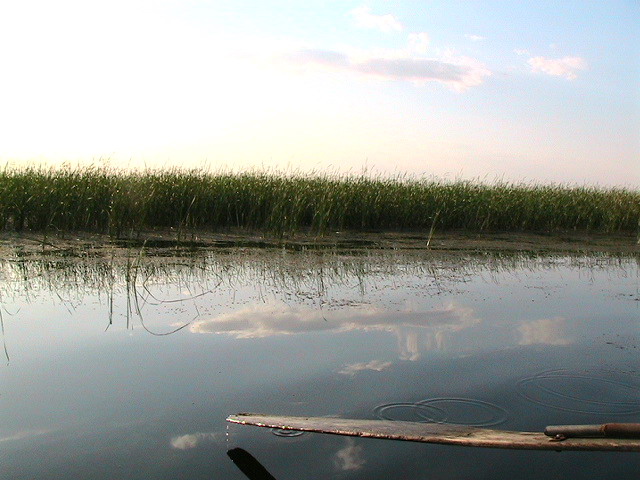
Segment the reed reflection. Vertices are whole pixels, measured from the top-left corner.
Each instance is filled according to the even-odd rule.
[[[47,293],[53,293],[70,302],[77,302],[89,295],[120,294],[128,290],[141,292],[146,288],[174,285],[187,290],[190,295],[215,290],[232,290],[248,285],[278,292],[284,297],[325,296],[335,287],[348,287],[359,293],[370,290],[380,280],[391,277],[409,279],[416,288],[424,288],[426,293],[440,294],[448,292],[475,276],[488,274],[491,281],[497,281],[499,274],[520,271],[542,271],[566,269],[578,269],[587,273],[605,269],[625,275],[638,269],[638,258],[632,255],[533,255],[526,253],[458,253],[454,252],[365,250],[344,251],[286,251],[274,249],[245,249],[239,248],[197,252],[190,256],[183,256],[178,252],[152,255],[144,249],[138,250],[115,249],[106,254],[89,255],[85,252],[65,254],[56,251],[36,254],[26,254],[19,249],[4,251],[0,261],[0,301]]]
[[[402,250],[396,251],[359,249],[347,250],[294,251],[270,248],[224,248],[196,252],[187,256],[181,251],[159,255],[158,251],[121,249],[89,255],[85,252],[26,252],[16,249],[0,259],[0,321],[3,355],[9,360],[12,328],[29,309],[32,299],[64,305],[70,317],[90,303],[100,304],[90,317],[100,319],[100,329],[110,332],[133,328],[135,323],[152,335],[163,335],[189,331],[200,334],[211,333],[239,339],[301,334],[309,332],[387,331],[396,337],[399,359],[416,361],[424,352],[453,350],[455,339],[483,324],[491,324],[498,314],[470,308],[465,292],[468,284],[500,284],[519,274],[576,271],[589,277],[603,271],[622,278],[638,275],[638,260],[635,256],[593,255],[538,256],[525,254],[481,254]],[[570,345],[573,341],[570,324],[558,310],[543,318],[522,315],[502,320],[511,329],[509,341],[501,339],[503,345]],[[480,349],[484,340],[496,342],[485,327],[485,338],[479,333],[471,346]],[[536,294],[546,287],[542,286],[525,293]],[[616,295],[629,294],[624,289]]]

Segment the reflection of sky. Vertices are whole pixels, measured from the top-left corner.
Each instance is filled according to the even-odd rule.
[[[563,317],[555,317],[524,322],[517,328],[522,336],[519,342],[520,345],[532,345],[536,344],[557,345],[566,345],[572,343],[565,335],[565,326],[566,322]]]
[[[19,431],[8,436],[4,437],[0,437],[0,443],[5,442],[9,442],[19,440],[27,439],[31,437],[39,436],[48,433],[48,430],[28,430],[24,431]]]
[[[220,442],[224,440],[224,434],[220,432],[196,432],[173,437],[172,436],[170,443],[172,448],[180,450],[186,450],[195,448],[204,443],[211,442]]]
[[[12,362],[0,364],[0,442],[0,463],[18,478],[55,478],[47,472],[59,451],[69,449],[68,462],[80,464],[106,452],[123,463],[135,451],[139,461],[181,462],[183,458],[199,458],[202,466],[224,449],[224,417],[242,411],[307,415],[354,415],[365,419],[377,405],[435,397],[479,398],[501,404],[524,422],[536,414],[535,423],[570,421],[588,423],[589,417],[555,418],[550,411],[517,409],[516,379],[559,367],[576,370],[606,367],[608,371],[620,372],[637,369],[638,321],[638,267],[632,262],[592,270],[565,262],[551,268],[519,266],[447,277],[445,268],[439,270],[437,289],[432,275],[407,268],[345,272],[342,283],[327,280],[324,293],[313,296],[314,276],[291,283],[268,284],[267,275],[238,275],[228,289],[220,287],[191,301],[164,303],[151,299],[140,307],[147,326],[162,332],[197,317],[189,327],[169,337],[152,336],[142,329],[135,311],[130,318],[132,327],[126,328],[124,288],[115,289],[113,324],[105,331],[109,318],[109,299],[84,290],[80,301],[67,290],[60,297],[41,289],[20,298],[19,292],[0,298],[11,314],[4,314],[5,337]],[[365,473],[374,463],[364,442],[345,443],[341,439],[312,453],[329,464],[328,468]],[[146,284],[158,299],[186,298],[206,290],[176,279]],[[272,452],[283,440],[269,433],[246,432],[241,439],[264,443],[264,452]],[[50,452],[36,455],[43,468],[33,467],[34,451],[40,452],[40,442],[51,445]],[[91,435],[92,442],[70,440],[74,433]],[[55,470],[59,478],[75,478],[71,472]],[[431,459],[450,463],[453,454]],[[210,477],[235,478],[214,470]],[[126,435],[114,433],[119,425],[126,425]],[[223,452],[216,459],[222,466],[227,460]],[[138,435],[141,424],[148,431]],[[75,298],[72,306],[63,299]],[[313,454],[297,452],[307,459]]]
[[[301,307],[288,308],[284,305],[273,304],[257,306],[222,315],[214,319],[195,322],[191,327],[193,333],[227,333],[239,338],[255,338],[323,330],[349,331],[374,329],[381,330],[391,329],[398,326],[439,329],[443,328],[460,329],[469,324],[478,323],[477,319],[473,318],[471,309],[452,305],[443,309],[424,312],[402,311],[393,311],[372,306],[367,306],[335,311],[324,311]]]
[[[378,360],[373,360],[369,362],[362,362],[345,365],[338,373],[349,376],[353,376],[359,372],[366,371],[378,371],[378,372],[389,369],[392,365],[392,362],[386,362]]]
[[[269,304],[248,307],[207,320],[200,320],[191,325],[190,330],[195,333],[205,333],[228,334],[238,338],[259,338],[272,336],[323,331],[347,332],[356,330],[365,331],[379,330],[393,332],[397,337],[400,358],[404,360],[415,360],[420,357],[421,351],[442,350],[446,349],[446,340],[449,335],[480,323],[479,319],[474,316],[472,309],[452,304],[438,310],[424,311],[397,311],[370,305],[354,308],[327,311],[300,306],[296,307],[289,307],[283,304]]]
[[[323,310],[300,306],[292,307],[278,302],[247,307],[206,320],[200,320],[191,324],[190,331],[194,333],[228,334],[238,339],[259,338],[324,331],[342,332],[379,330],[395,333],[400,359],[405,360],[417,360],[422,352],[447,350],[447,340],[458,332],[473,327],[478,327],[481,322],[470,308],[452,304],[438,310],[424,311],[397,311],[369,305],[337,310]],[[564,317],[553,317],[522,322],[517,328],[519,345],[566,345],[572,342],[565,334],[566,322]],[[373,362],[354,364],[340,372],[352,375],[359,370],[382,370],[385,364]],[[483,336],[479,335],[474,344],[475,348],[483,348]]]
[[[354,440],[350,438],[346,438],[344,447],[337,451],[334,457],[334,462],[338,470],[345,471],[353,471],[360,470],[365,465],[366,461],[363,457],[363,447],[356,444]]]
[[[169,273],[164,284],[160,273],[145,285],[153,296],[139,286],[139,305],[146,327],[155,332],[168,332],[195,319],[180,335],[188,332],[217,334],[231,344],[237,340],[324,333],[333,335],[391,333],[395,336],[396,353],[403,359],[415,359],[427,351],[470,351],[518,345],[561,345],[609,334],[612,317],[628,336],[637,334],[637,328],[627,322],[637,314],[638,267],[633,261],[589,267],[589,262],[558,258],[547,264],[537,261],[499,265],[492,271],[493,260],[468,266],[439,264],[433,269],[408,263],[391,266],[387,257],[382,262],[383,268],[376,267],[375,257],[368,256],[362,268],[357,267],[358,258],[338,261],[335,266],[325,257],[303,257],[307,268],[298,276],[294,273],[300,266],[294,253],[272,261],[246,263],[242,258],[221,260],[209,279],[205,268],[189,284],[189,278]],[[68,274],[75,282],[46,281],[44,271],[34,270],[43,285],[33,291],[18,285],[19,275],[7,275],[8,264],[4,264],[4,280],[10,282],[2,301],[7,348],[14,364],[22,359],[72,349],[77,345],[122,343],[124,337],[145,337],[138,313],[121,285],[116,286],[113,299],[106,295],[107,288],[95,273],[87,279],[90,285],[101,285],[97,292],[82,283],[82,275]],[[223,271],[236,273],[225,285],[218,285]],[[336,271],[335,275],[321,279],[322,271]],[[278,262],[283,262],[282,271],[276,271]],[[267,270],[258,272],[257,263]]]

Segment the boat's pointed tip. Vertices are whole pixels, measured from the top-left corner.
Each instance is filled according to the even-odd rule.
[[[257,415],[258,414],[242,412],[237,414],[229,415],[226,419],[227,422],[236,423],[243,423],[247,416],[248,417],[252,417]]]

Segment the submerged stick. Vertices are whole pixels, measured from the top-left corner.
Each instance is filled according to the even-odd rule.
[[[591,438],[566,438],[561,439],[551,438],[541,432],[528,432],[506,431],[457,425],[378,420],[360,420],[339,418],[274,416],[248,413],[242,413],[226,418],[231,423],[289,430],[371,438],[476,447],[531,450],[541,450],[624,451],[640,452],[640,438],[613,438],[609,437]]]

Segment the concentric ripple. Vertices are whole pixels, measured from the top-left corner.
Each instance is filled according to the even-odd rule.
[[[298,437],[304,434],[305,432],[293,430],[284,429],[272,428],[271,431],[274,435],[281,437]]]
[[[596,415],[630,415],[640,413],[640,386],[627,383],[603,376],[584,373],[574,373],[564,370],[552,370],[521,379],[517,384],[518,392],[520,396],[533,403],[546,407],[563,411]]]
[[[424,407],[435,407],[446,412],[446,423],[451,424],[481,427],[497,425],[503,423],[507,420],[508,414],[505,409],[495,404],[477,399],[461,398],[431,398],[416,403]],[[430,419],[432,422],[436,419]]]
[[[384,420],[439,423],[444,423],[446,420],[446,412],[439,408],[427,405],[422,405],[418,403],[390,403],[378,406],[374,410],[374,414],[379,418]]]
[[[431,398],[412,403],[392,403],[381,405],[375,408],[374,412],[378,418],[389,420],[462,425],[479,427],[496,425],[506,421],[508,414],[502,407],[482,400],[463,398]]]

